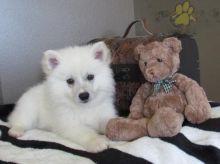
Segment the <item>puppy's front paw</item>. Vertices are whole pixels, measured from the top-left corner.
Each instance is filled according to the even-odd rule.
[[[92,138],[86,146],[87,151],[92,152],[99,152],[108,148],[109,142],[109,140],[104,136],[98,136],[100,137],[96,137]]]
[[[9,135],[16,138],[23,136],[23,135],[25,131],[23,128],[17,127],[12,127],[8,132]]]

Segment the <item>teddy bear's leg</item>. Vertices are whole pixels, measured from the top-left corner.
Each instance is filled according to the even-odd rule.
[[[147,124],[148,120],[145,118],[143,118],[136,120],[131,119],[127,118],[114,118],[116,119],[111,119],[108,123],[106,129],[106,136],[112,140],[116,140],[127,141],[135,139],[147,135]]]
[[[159,108],[155,113],[151,119],[148,123],[148,130],[149,136],[156,137],[168,137],[176,135],[180,130],[182,126],[182,124],[184,120],[183,114],[179,113],[176,113],[172,108],[166,107],[162,107],[164,108]]]

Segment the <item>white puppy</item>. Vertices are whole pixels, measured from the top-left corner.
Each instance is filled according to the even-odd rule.
[[[111,59],[110,51],[106,46],[104,42],[99,42],[91,45],[71,47],[55,51],[51,50],[45,51],[42,63],[43,70],[46,75],[46,79],[40,84],[35,86],[24,93],[17,103],[14,110],[10,115],[8,119],[11,128],[9,131],[9,135],[16,137],[22,136],[25,131],[34,128],[38,128],[52,131],[81,145],[89,151],[93,151],[94,152],[102,150],[108,147],[108,143],[106,138],[99,134],[104,134],[106,125],[108,120],[116,116],[116,112],[114,108],[114,96],[115,92],[113,76],[112,72],[109,66]]]

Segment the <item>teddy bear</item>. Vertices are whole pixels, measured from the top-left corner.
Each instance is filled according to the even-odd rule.
[[[175,37],[169,37],[159,41],[153,41],[145,45],[139,44],[135,49],[135,59],[138,61],[140,69],[146,81],[140,86],[132,100],[130,107],[130,113],[127,118],[120,117],[109,120],[106,129],[106,136],[112,140],[122,140],[127,141],[136,139],[143,136],[158,137],[169,137],[174,136],[180,132],[184,119],[187,119],[190,123],[198,124],[203,122],[210,118],[211,108],[206,95],[202,87],[197,82],[186,76],[180,73],[177,73],[180,63],[180,59],[179,54],[182,49],[181,41]]]

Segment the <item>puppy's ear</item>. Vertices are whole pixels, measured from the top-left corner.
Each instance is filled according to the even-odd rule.
[[[142,44],[141,44],[137,46],[134,51],[134,57],[136,61],[137,59],[137,62],[140,58],[140,54],[144,52],[145,46]]]
[[[104,42],[98,42],[92,45],[92,54],[93,54],[95,59],[99,60],[108,64],[112,63],[111,62],[111,54],[109,49]]]
[[[175,53],[179,53],[182,49],[182,45],[180,40],[175,37],[171,37],[167,38],[163,40],[163,44],[164,46],[169,48]]]
[[[42,61],[42,67],[45,74],[48,75],[59,65],[59,56],[58,52],[57,52],[53,50],[48,50],[44,52],[44,55]]]

